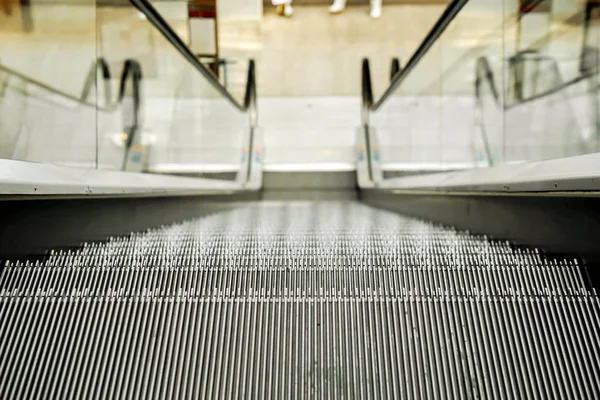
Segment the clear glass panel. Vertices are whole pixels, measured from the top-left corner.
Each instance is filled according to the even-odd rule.
[[[106,168],[119,168],[126,163],[131,170],[140,169],[157,172],[188,174],[202,174],[208,172],[235,172],[239,168],[244,139],[248,132],[248,116],[237,109],[212,87],[209,83],[138,10],[131,7],[107,6],[98,7],[98,17],[99,47],[115,75],[121,76],[126,60],[134,60],[139,63],[142,73],[141,127],[132,150],[139,151],[140,157],[134,159],[125,153],[128,136],[127,132],[107,128],[99,134],[100,152],[100,164]],[[190,25],[188,21],[187,2],[182,1],[156,3],[155,7],[186,44],[190,43]],[[128,116],[126,95],[122,119],[126,120]],[[115,90],[119,81],[113,81]],[[123,157],[129,157],[128,161],[124,163]]]
[[[581,89],[588,84],[583,82],[589,79],[581,75],[581,57],[583,49],[585,2],[570,0],[547,0],[535,2],[522,0],[515,5],[515,12],[518,16],[517,34],[514,43],[507,42],[507,47],[514,46],[514,52],[508,55],[504,65],[507,80],[505,106],[505,144],[503,161],[507,163],[558,158],[584,154],[590,151],[585,138],[585,128],[577,119],[586,117],[577,115],[577,103],[581,98]]]
[[[378,112],[371,114],[371,124],[380,144],[380,161],[385,177],[390,177],[422,171],[426,171],[438,168],[443,159],[442,142],[442,87],[439,78],[442,72],[441,57],[441,43],[437,42],[421,61],[418,68],[414,70],[406,79],[398,92],[387,100]]]
[[[587,110],[578,114],[579,119],[582,123],[590,151],[600,151],[600,75],[598,70],[600,62],[600,4],[596,3],[590,3],[588,8],[584,22],[584,34],[582,62],[582,72],[591,74],[591,76],[586,85],[576,96],[575,110]]]
[[[383,167],[409,162],[414,170],[425,161],[439,170],[559,158],[584,154],[598,150],[600,123],[598,89],[598,63],[600,59],[600,4],[596,1],[562,0],[505,0],[498,2],[471,0],[466,4],[426,55],[382,108],[371,115],[371,122],[380,138]],[[414,105],[429,103],[422,115],[413,109]]]
[[[500,84],[503,82],[502,77],[502,71],[494,71],[489,63],[484,59],[480,59],[476,65],[476,78],[477,82],[476,91],[474,98],[474,128],[472,134],[474,157],[475,166],[481,167],[490,166],[501,162],[503,158],[504,140],[504,116],[502,104],[501,92],[502,86],[498,87],[496,76],[500,78]]]
[[[96,5],[94,1],[74,2],[48,1],[23,1],[5,0],[4,3],[11,9],[0,13],[0,62],[2,66],[9,68],[27,77],[55,88],[62,92],[76,97],[80,96],[90,68],[96,58],[96,32],[95,28],[96,12]]]
[[[0,157],[21,160],[91,167],[96,167],[96,98],[94,65],[96,60],[95,3],[72,4],[47,2],[5,1],[0,17],[0,79],[2,86],[0,90]]]
[[[248,137],[248,116],[225,99],[129,1],[113,0],[76,4],[47,1],[31,4],[27,1],[1,3],[11,8],[0,13],[0,158],[117,170],[202,174],[206,172],[237,172],[240,166],[243,148]],[[157,2],[156,9],[186,44],[192,45],[195,27],[188,16],[188,1]],[[198,54],[200,61],[214,68],[223,83],[225,74],[223,62],[217,51],[214,55]],[[245,86],[234,85],[240,102]]]
[[[484,79],[477,80],[478,76],[492,74],[500,79],[495,83],[502,85],[502,74],[497,72],[497,66],[502,58],[503,51],[502,30],[504,25],[502,2],[470,1],[464,6],[459,14],[449,25],[440,39],[442,47],[442,73],[440,80],[443,89],[442,130],[443,165],[448,169],[470,168],[477,164],[490,164],[489,156],[496,152],[485,147],[492,145],[497,146],[502,143],[503,123],[499,103],[491,84]],[[481,100],[474,95],[478,89],[475,84],[480,84]]]

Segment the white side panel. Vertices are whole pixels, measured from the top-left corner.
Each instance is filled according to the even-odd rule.
[[[0,160],[0,195],[84,195],[88,196],[97,195],[143,195],[224,192],[233,192],[242,188],[234,182],[208,179],[175,177],[171,176],[90,169],[65,167],[47,164],[32,163],[9,160]]]
[[[388,189],[442,192],[471,192],[483,194],[487,192],[502,193],[529,192],[600,191],[600,154],[591,154],[554,160],[505,165],[489,168],[472,169],[465,171],[423,175],[387,180],[380,186]]]

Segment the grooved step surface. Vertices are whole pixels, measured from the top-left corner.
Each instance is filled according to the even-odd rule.
[[[585,268],[575,260],[551,261],[535,250],[518,249],[508,243],[449,229],[350,202],[264,203],[250,205],[156,230],[84,245],[78,250],[54,252],[41,262],[7,263],[0,275],[0,399],[192,398],[599,398],[599,300],[587,281]]]

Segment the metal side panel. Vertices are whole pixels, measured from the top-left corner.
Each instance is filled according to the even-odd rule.
[[[587,193],[546,193],[514,194],[469,192],[388,191],[374,189],[361,191],[360,197],[366,204],[458,228],[503,239],[512,240],[524,245],[540,247],[557,253],[574,253],[594,261],[600,261],[600,196]]]
[[[517,248],[510,244],[405,217],[352,202],[275,202],[250,205],[161,228],[53,253],[35,262],[9,262],[0,273],[0,398],[221,399],[336,399],[599,398],[600,300],[587,279],[586,266],[574,259],[555,260],[536,250]]]
[[[0,259],[8,257],[21,257],[31,255],[44,255],[48,249],[55,247],[75,246],[84,241],[92,241],[103,240],[107,237],[125,235],[146,230],[235,207],[241,202],[258,198],[259,193],[248,192],[231,195],[213,195],[178,197],[174,196],[164,197],[81,198],[75,199],[66,198],[19,200],[10,200],[0,201]]]

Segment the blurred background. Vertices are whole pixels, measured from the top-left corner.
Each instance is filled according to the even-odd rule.
[[[117,0],[86,1],[82,0],[3,0],[0,16],[0,157],[121,170],[127,133],[123,126],[123,113],[115,110],[125,60],[134,60],[143,74],[143,116],[137,146],[144,149],[143,163],[134,170],[180,173],[231,172],[237,170],[246,118],[232,109],[130,2]],[[599,2],[589,0],[471,0],[385,105],[371,116],[380,143],[382,168],[387,175],[400,175],[413,171],[433,171],[545,159],[595,152],[598,146],[598,118],[597,79]],[[156,1],[151,3],[184,42],[217,74],[220,81],[235,97],[243,98],[248,60],[256,59],[259,114],[264,136],[265,168],[293,168],[296,163],[321,168],[354,169],[355,128],[360,125],[360,63],[365,56],[370,62],[373,89],[376,99],[389,85],[391,59],[407,62],[448,5],[442,0],[384,0],[380,19],[369,18],[369,2],[349,1],[343,13],[330,14],[327,1],[296,0],[292,17],[281,17],[270,1],[220,0],[216,2]],[[90,106],[69,103],[60,93],[80,98],[84,93]],[[43,89],[46,84],[60,94]],[[124,92],[133,93],[129,83]]]

